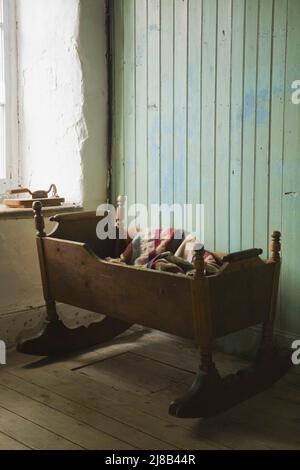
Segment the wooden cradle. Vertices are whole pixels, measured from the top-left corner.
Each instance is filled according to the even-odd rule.
[[[205,417],[214,415],[265,389],[281,377],[291,365],[290,351],[278,352],[273,346],[272,339],[280,270],[280,232],[272,232],[271,258],[264,262],[259,256],[263,250],[252,249],[224,256],[222,268],[216,275],[204,276],[204,249],[195,252],[195,263],[196,273],[194,278],[168,273],[138,269],[134,267],[107,262],[100,258],[117,256],[124,250],[124,240],[99,240],[96,235],[96,226],[101,218],[93,212],[88,212],[60,215],[50,218],[58,225],[50,235],[45,234],[41,203],[35,202],[33,206],[37,235],[37,243],[44,294],[48,314],[46,327],[42,335],[19,345],[19,352],[46,356],[64,354],[109,340],[123,332],[134,323],[183,337],[194,339],[200,351],[200,362],[199,371],[192,386],[185,396],[171,403],[169,413],[179,417]],[[253,365],[246,370],[221,378],[212,359],[212,340],[260,323],[264,324],[261,345]],[[55,305],[57,301],[106,315],[103,320],[86,328],[68,329],[58,318]]]

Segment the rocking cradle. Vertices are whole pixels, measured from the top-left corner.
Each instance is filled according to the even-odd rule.
[[[291,366],[291,351],[277,351],[273,345],[273,330],[281,262],[280,255],[280,233],[275,231],[272,235],[270,259],[264,261],[259,257],[263,250],[251,249],[226,255],[219,273],[205,276],[203,246],[195,252],[194,263],[196,272],[193,278],[170,273],[137,269],[133,266],[121,265],[105,261],[105,257],[118,257],[124,249],[125,240],[99,240],[96,235],[96,226],[101,217],[92,212],[88,212],[60,215],[50,218],[58,225],[50,235],[45,234],[41,203],[35,202],[33,206],[37,235],[37,244],[44,295],[47,311],[47,320],[43,333],[38,337],[19,344],[18,349],[24,353],[49,356],[56,356],[99,344],[115,337],[130,328],[134,323],[183,337],[194,339],[200,351],[200,367],[193,384],[185,396],[170,403],[169,414],[183,418],[209,417],[221,412],[266,389],[283,376]],[[261,344],[255,360],[251,367],[221,378],[212,358],[212,340],[260,323],[264,324]],[[86,328],[68,329],[57,316],[56,301],[106,315],[103,320]]]

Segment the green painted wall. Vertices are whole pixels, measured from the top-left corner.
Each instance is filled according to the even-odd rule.
[[[202,202],[205,206],[205,242],[207,247],[227,251],[233,251],[254,246],[261,247],[267,252],[270,231],[280,229],[283,236],[283,266],[278,329],[300,336],[300,261],[298,256],[300,245],[300,105],[291,104],[292,82],[300,77],[300,0],[114,0],[113,13],[114,57],[114,113],[113,194],[127,194],[130,202],[148,203],[159,202],[171,203]]]

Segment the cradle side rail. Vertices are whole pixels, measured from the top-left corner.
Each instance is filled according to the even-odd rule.
[[[228,254],[229,255],[225,255],[222,259],[223,262],[235,262],[259,256],[263,253],[263,249],[252,248],[254,249],[250,249],[237,252]]]
[[[202,342],[203,336],[207,336],[208,329],[211,337],[218,338],[226,335],[266,321],[271,307],[275,274],[276,272],[276,264],[267,262],[262,260],[257,256],[249,259],[243,259],[225,263],[216,275],[205,277],[199,280],[195,280],[192,285],[193,294],[195,299],[195,319],[196,335],[198,342]],[[202,322],[204,315],[207,315],[207,323],[209,323],[209,328],[203,326]]]
[[[50,217],[50,221],[55,222],[56,226],[47,236],[52,238],[56,238],[86,243],[99,257],[112,256],[119,256],[129,240],[132,240],[129,236],[124,240],[118,239],[114,241],[108,240],[109,239],[100,241],[96,233],[97,224],[106,214],[102,216],[98,215],[95,211],[87,211],[85,212],[80,212],[61,214]],[[224,262],[233,262],[254,257],[262,254],[262,250],[255,248],[227,254],[215,252],[216,256]],[[118,235],[118,229],[120,222],[120,207],[116,212],[116,232]],[[140,230],[136,228],[136,234]]]
[[[186,276],[181,276],[117,264],[101,260],[92,252],[86,244],[46,237],[43,241],[45,257],[47,262],[47,281],[51,292],[52,298],[56,301],[72,305],[128,322],[154,328],[184,337],[193,337],[193,315],[191,301],[191,280]]]

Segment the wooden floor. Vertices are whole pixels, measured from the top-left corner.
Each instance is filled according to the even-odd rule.
[[[300,378],[298,374],[290,374],[266,392],[213,419],[201,420],[180,420],[169,416],[167,411],[170,400],[181,395],[191,383],[197,362],[197,353],[191,343],[153,331],[142,329],[136,329],[128,332],[116,341],[98,349],[52,362],[46,359],[26,356],[16,353],[8,357],[8,365],[0,368],[0,449],[9,449],[191,449],[300,449]],[[217,352],[216,359],[221,371],[226,373],[242,366],[241,361]]]

